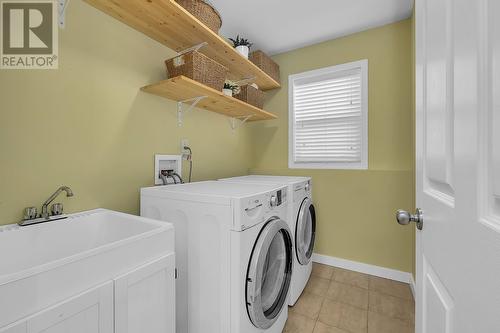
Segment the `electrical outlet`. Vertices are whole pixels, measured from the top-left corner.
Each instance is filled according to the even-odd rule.
[[[187,153],[189,152],[185,150],[184,147],[189,146],[189,140],[187,139],[181,139],[181,143],[180,150],[181,148],[181,153]]]

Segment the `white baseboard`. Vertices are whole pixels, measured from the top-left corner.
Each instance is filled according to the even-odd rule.
[[[413,298],[416,299],[416,283],[413,277],[413,275],[411,275],[410,278],[410,284],[409,282],[411,290],[411,291],[413,295]]]
[[[315,262],[331,266],[345,269],[367,274],[379,277],[393,280],[410,284],[413,293],[415,294],[414,290],[414,286],[413,277],[411,273],[401,271],[378,266],[363,263],[339,258],[318,254],[314,253],[312,257],[313,262]]]

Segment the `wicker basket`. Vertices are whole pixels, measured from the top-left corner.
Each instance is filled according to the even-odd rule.
[[[207,1],[201,0],[176,0],[176,2],[184,8],[190,13],[194,16],[200,21],[217,34],[222,26],[222,20],[220,15],[216,9]]]
[[[275,80],[280,83],[280,72],[279,65],[276,63],[268,56],[262,51],[258,50],[259,51],[252,52],[249,56],[249,60],[259,67],[261,69]]]
[[[190,78],[219,91],[222,91],[228,70],[226,67],[211,59],[203,54],[196,51],[191,51],[186,53],[165,61],[167,69],[167,76],[170,78],[182,75]]]
[[[240,87],[240,92],[234,96],[236,98],[261,109],[263,108],[264,100],[265,95],[264,92],[249,85],[245,85]]]

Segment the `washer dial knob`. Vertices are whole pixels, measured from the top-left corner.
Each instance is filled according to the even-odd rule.
[[[276,195],[272,195],[270,201],[270,206],[272,207],[276,207],[278,202],[277,201],[277,197]]]

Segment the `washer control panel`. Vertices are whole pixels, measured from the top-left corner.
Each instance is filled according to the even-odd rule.
[[[270,202],[270,206],[271,208],[280,206],[281,205],[285,202],[286,202],[286,191],[281,189],[275,192],[276,193],[271,194]]]
[[[287,187],[283,187],[276,190],[251,197],[238,202],[238,204],[235,208],[235,212],[242,210],[243,214],[239,215],[240,221],[233,226],[239,230],[244,230],[252,226],[266,221],[271,216],[278,216],[285,218],[284,208],[286,210],[287,196]]]
[[[270,203],[270,207],[275,207],[279,206],[285,201],[286,197],[286,191],[280,190],[279,189],[276,193],[271,195]]]

